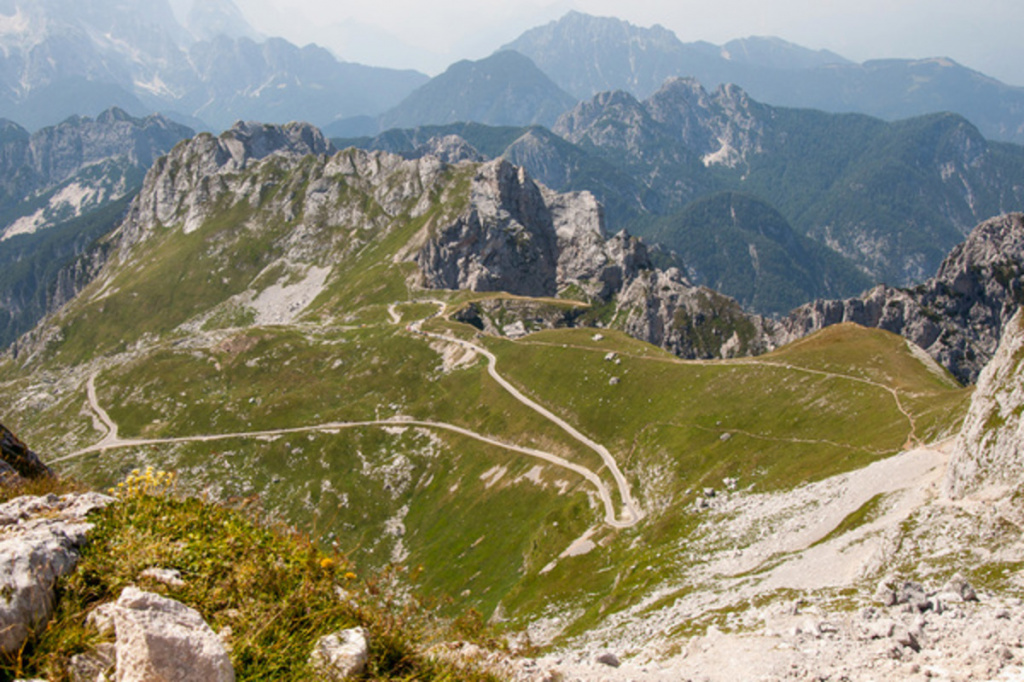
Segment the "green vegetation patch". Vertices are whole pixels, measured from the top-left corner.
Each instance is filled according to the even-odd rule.
[[[856,510],[848,515],[831,531],[824,537],[812,544],[811,547],[826,543],[873,521],[879,517],[882,510],[885,494],[879,493],[871,498]]]
[[[403,597],[394,575],[385,573],[360,580],[344,555],[323,553],[306,537],[283,527],[271,528],[252,522],[244,513],[190,499],[150,493],[166,489],[168,481],[163,473],[135,473],[121,490],[119,501],[91,517],[95,524],[76,571],[57,584],[57,610],[46,630],[31,639],[23,651],[0,662],[0,678],[43,676],[56,682],[71,679],[67,666],[71,655],[86,652],[104,638],[84,622],[86,614],[100,604],[115,600],[126,586],[133,585],[176,599],[193,608],[219,633],[231,632],[228,639],[231,660],[239,680],[284,679],[313,679],[308,658],[318,638],[344,628],[362,626],[369,630],[370,660],[361,679],[406,680],[494,679],[482,673],[435,662],[422,653],[424,645],[435,639],[466,634],[452,632],[450,623],[439,620],[418,600]],[[186,585],[178,588],[138,577],[149,566],[179,570]],[[339,588],[349,593],[345,600],[337,598]]]

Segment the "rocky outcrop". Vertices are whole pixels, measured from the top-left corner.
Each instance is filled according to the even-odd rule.
[[[1007,323],[997,353],[981,373],[971,401],[970,408],[952,454],[945,483],[946,491],[954,498],[986,488],[1011,488],[1024,483],[1024,369],[1024,312],[1020,311]]]
[[[157,162],[147,175],[143,188],[119,231],[118,239],[123,251],[163,228],[179,227],[187,233],[198,230],[211,215],[240,204],[261,210],[260,222],[280,221],[291,222],[302,216],[316,216],[316,228],[385,229],[398,214],[406,210],[415,218],[430,208],[431,190],[435,189],[444,164],[433,156],[410,160],[383,152],[366,152],[350,149],[338,153],[317,128],[305,123],[291,123],[283,126],[241,122],[217,137],[203,133]],[[353,190],[371,195],[375,206],[361,206],[350,197]],[[278,191],[283,183],[289,191]],[[320,252],[326,262],[329,254]]]
[[[243,172],[254,163],[273,155],[297,159],[309,154],[327,154],[332,148],[319,130],[307,124],[294,123],[283,126],[239,122],[234,127],[217,137],[207,134],[201,134],[157,162],[148,173],[142,189],[121,229],[122,244],[130,245],[140,240],[158,225],[182,224],[186,233],[198,229],[223,198],[232,204],[253,198],[252,193],[263,188],[263,184],[233,182],[228,176]]]
[[[57,579],[73,571],[78,559],[78,550],[92,526],[86,519],[87,514],[112,502],[112,498],[93,493],[40,497],[21,497],[0,505],[0,653],[9,654],[18,651],[30,634],[46,623],[53,611],[56,599],[54,590]]]
[[[466,289],[477,291],[500,291],[529,296],[551,296],[557,291],[558,246],[552,215],[539,186],[531,180],[524,170],[500,160],[481,166],[471,181],[469,207],[452,222],[437,229],[417,255],[416,260],[421,269],[423,285],[429,288]]]
[[[954,248],[943,262],[935,277],[910,290],[879,286],[857,298],[842,300],[819,300],[796,309],[781,322],[781,340],[788,341],[840,322],[851,322],[900,334],[924,349],[937,361],[965,383],[973,382],[996,350],[1002,330],[1024,299],[1024,214],[1012,213],[983,222],[972,231],[964,243]]]
[[[51,470],[42,462],[38,456],[13,433],[0,423],[0,467],[6,466],[7,470],[25,478],[35,478],[53,475]],[[0,475],[5,470],[0,468]]]
[[[614,325],[630,335],[666,349],[683,358],[694,359],[724,358],[758,354],[774,347],[770,324],[762,318],[748,314],[732,299],[707,288],[692,286],[676,268],[667,271],[650,270],[628,282],[617,299]]]
[[[235,675],[224,644],[197,611],[175,600],[128,586],[123,591],[111,610],[116,634],[116,652],[117,682],[151,682],[155,680],[174,680],[184,682],[233,682]]]
[[[469,289],[479,291],[499,291],[528,296],[553,296],[571,285],[587,296],[605,301],[620,291],[624,283],[642,270],[651,267],[645,245],[623,232],[609,240],[604,230],[603,208],[589,192],[557,193],[537,183],[522,168],[500,159],[481,166],[472,181],[469,207],[453,222],[435,231],[416,257],[422,272],[421,284],[429,288]]]
[[[364,628],[358,627],[344,630],[323,637],[318,640],[310,657],[311,666],[318,679],[328,682],[340,682],[358,677],[363,673],[369,658],[368,634]]]
[[[470,325],[488,334],[515,338],[543,329],[574,327],[579,323],[579,318],[586,312],[586,307],[576,307],[569,303],[563,303],[519,297],[498,297],[490,299],[483,299],[469,303],[454,313],[452,318]]]

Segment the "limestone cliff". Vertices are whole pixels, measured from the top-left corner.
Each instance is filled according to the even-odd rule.
[[[1021,417],[1024,411],[1024,314],[1019,310],[1006,325],[998,349],[990,363],[981,372],[968,415],[957,440],[945,481],[947,492],[955,497],[992,487],[1001,488],[1014,487],[1024,483],[1024,422]]]
[[[468,289],[479,291],[501,291],[530,296],[546,296],[555,294],[558,251],[552,214],[540,189],[523,170],[503,161],[482,165],[471,181],[469,206],[453,222],[438,229],[415,257],[422,274],[421,284],[429,288]]]

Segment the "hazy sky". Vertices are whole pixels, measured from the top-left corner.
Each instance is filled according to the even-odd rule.
[[[682,41],[706,40],[717,44],[749,35],[774,35],[810,48],[827,48],[856,61],[884,57],[917,57],[944,56],[1015,85],[1024,85],[1024,3],[1019,0],[635,0],[428,0],[388,0],[339,2],[335,0],[235,0],[255,28],[266,35],[279,35],[299,44],[314,42],[328,47],[343,59],[387,66],[413,68],[435,75],[458,58],[481,59],[528,28],[556,19],[571,9],[602,16],[615,16],[644,27],[658,23],[674,31]]]

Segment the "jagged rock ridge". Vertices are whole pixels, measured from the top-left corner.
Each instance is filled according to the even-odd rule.
[[[155,164],[114,241],[118,262],[127,262],[135,245],[164,228],[178,226],[188,234],[231,205],[260,209],[249,222],[280,232],[263,266],[279,261],[324,285],[338,259],[388,232],[403,217],[433,216],[395,258],[418,264],[417,285],[426,287],[499,291],[529,296],[555,296],[571,287],[608,310],[602,321],[684,357],[712,358],[760,353],[834,323],[850,321],[899,333],[921,346],[963,381],[971,381],[994,351],[999,331],[1019,300],[1024,262],[1024,225],[1019,213],[984,223],[946,260],[935,279],[911,291],[879,287],[858,300],[813,302],[778,323],[745,313],[735,301],[709,289],[693,286],[677,269],[655,269],[643,243],[625,233],[607,238],[601,205],[587,192],[557,193],[535,182],[525,170],[500,159],[479,165],[464,161],[452,166],[431,155],[411,160],[383,152],[335,151],[318,130],[304,123],[282,126],[242,123],[219,137],[203,134]],[[350,187],[369,193],[380,210],[352,204]],[[452,168],[469,180],[462,190],[450,182]],[[244,303],[260,293],[238,291],[231,300]],[[282,182],[294,189],[280,192]]]
[[[56,187],[89,166],[122,159],[130,166],[145,171],[155,159],[169,151],[176,143],[193,135],[193,130],[155,114],[142,119],[130,116],[121,109],[112,108],[93,118],[73,117],[57,125],[40,130],[33,134],[11,121],[0,121],[2,146],[0,150],[0,185],[3,189],[0,209],[7,209],[37,194]],[[127,187],[107,199],[116,199],[131,188]]]
[[[645,245],[624,233],[607,237],[602,207],[589,192],[557,193],[535,182],[524,170],[505,161],[448,165],[432,155],[410,160],[386,152],[335,151],[317,129],[306,124],[272,125],[241,123],[218,137],[203,133],[155,163],[121,226],[76,276],[85,279],[112,258],[101,279],[133,261],[140,245],[172,228],[189,235],[234,206],[252,215],[246,220],[251,238],[236,232],[232,239],[274,237],[259,259],[263,271],[276,263],[318,291],[330,283],[332,269],[370,240],[380,239],[404,220],[432,216],[395,259],[417,263],[416,285],[431,288],[461,288],[535,296],[555,296],[568,289],[607,308],[606,322],[687,357],[722,357],[764,350],[760,318],[748,319],[734,301],[709,290],[692,286],[678,270],[663,272],[653,267]],[[233,283],[222,305],[260,309],[261,292],[244,286],[258,278]],[[31,358],[41,342],[61,336],[41,329],[15,346],[15,355]],[[300,314],[313,298],[308,296],[281,318],[257,313],[257,319],[287,321]],[[215,312],[196,307],[187,312],[198,325]],[[372,198],[371,204],[354,199],[353,190]],[[467,185],[452,184],[453,173],[468,180]],[[285,277],[274,287],[289,287]]]
[[[880,285],[857,298],[812,302],[793,311],[782,323],[784,341],[794,339],[839,322],[851,322],[900,334],[922,348],[963,382],[973,382],[996,351],[1001,333],[1024,300],[1024,214],[1012,213],[983,222],[972,231],[965,242],[953,249],[933,278],[914,288],[904,290]]]
[[[411,158],[429,151],[432,138],[459,135],[485,158],[504,158],[526,168],[532,177],[559,191],[591,191],[605,206],[611,232],[625,228],[678,254],[677,262],[696,283],[721,289],[762,314],[780,314],[810,299],[848,297],[873,284],[912,286],[933,274],[947,254],[981,220],[1021,208],[1024,190],[1019,180],[1024,149],[987,142],[973,125],[957,115],[938,114],[892,123],[868,117],[772,107],[756,101],[734,85],[709,91],[692,79],[673,78],[644,102],[623,91],[601,93],[562,116],[552,132],[538,127],[512,129],[463,124],[388,131],[376,137],[345,140],[345,144],[400,153]],[[795,235],[759,232],[751,225],[720,219],[722,246],[748,261],[753,280],[731,264],[724,282],[703,248],[692,248],[696,230],[714,229],[711,220],[692,221],[701,204],[726,195],[743,195],[779,217]],[[794,268],[803,282],[791,287]]]

